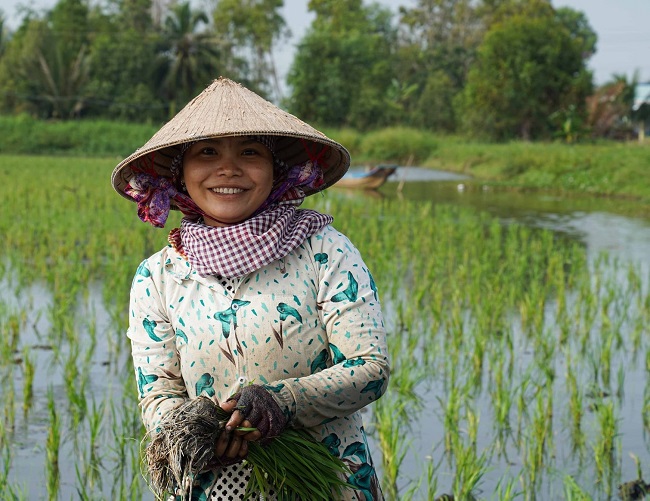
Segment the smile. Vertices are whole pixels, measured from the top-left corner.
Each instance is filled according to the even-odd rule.
[[[210,191],[220,194],[237,194],[242,192],[245,190],[238,188],[211,188]]]

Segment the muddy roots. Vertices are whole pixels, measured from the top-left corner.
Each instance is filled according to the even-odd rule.
[[[145,449],[145,460],[149,474],[151,488],[158,497],[164,493],[175,493],[184,497],[191,494],[192,480],[198,473],[207,469],[209,465],[214,465],[217,460],[214,455],[216,441],[230,416],[211,400],[203,396],[189,400],[167,414],[154,432],[148,434],[150,441]]]

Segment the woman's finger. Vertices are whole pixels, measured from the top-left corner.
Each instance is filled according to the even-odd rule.
[[[239,450],[239,457],[242,458],[246,457],[246,456],[248,452],[248,442],[244,439]]]
[[[226,425],[226,431],[233,431],[240,427],[244,421],[244,416],[239,410],[235,410],[230,417]]]
[[[220,457],[224,455],[228,447],[232,433],[227,431],[223,431],[219,436],[216,442],[215,453],[215,457]]]
[[[239,457],[239,452],[244,439],[232,433],[231,437],[230,442],[227,449],[226,448],[225,456],[232,459],[238,457]]]

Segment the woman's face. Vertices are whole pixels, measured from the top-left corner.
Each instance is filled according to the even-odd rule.
[[[212,226],[227,226],[239,223],[249,218],[269,196],[273,182],[273,162],[272,153],[262,144],[246,136],[202,140],[189,147],[183,158],[183,179],[190,197],[205,213],[205,223]]]

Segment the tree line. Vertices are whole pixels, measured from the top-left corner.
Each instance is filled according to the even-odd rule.
[[[635,82],[613,74],[611,82],[596,89],[587,63],[596,50],[597,36],[583,13],[569,8],[554,8],[549,0],[419,0],[395,13],[382,5],[361,0],[309,0],[308,9],[315,17],[297,47],[286,81],[281,84],[274,59],[278,47],[290,41],[291,32],[281,13],[284,0],[211,0],[207,9],[194,8],[189,2],[169,0],[107,0],[101,5],[82,0],[59,0],[52,9],[43,13],[25,10],[18,28],[10,32],[0,16],[0,113],[7,115],[24,113],[45,119],[94,118],[150,122],[167,120],[220,74],[236,80],[304,119],[324,127],[352,128],[363,131],[383,127],[404,126],[498,140],[521,138],[531,140],[559,137],[571,141],[590,136],[613,137],[630,125]],[[279,95],[284,83],[289,93]]]

